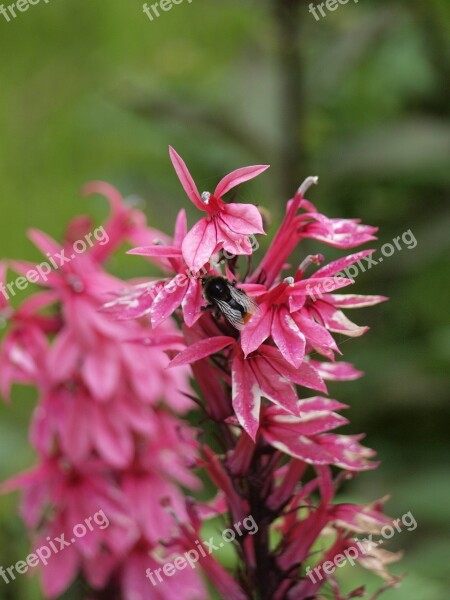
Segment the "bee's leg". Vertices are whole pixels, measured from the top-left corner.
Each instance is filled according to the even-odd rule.
[[[199,307],[201,308],[199,309],[203,312],[211,308],[212,308],[216,307],[212,304],[208,304],[204,306]]]
[[[220,320],[222,316],[222,313],[219,308],[215,307],[214,306],[215,310],[213,311],[213,315],[216,320]]]

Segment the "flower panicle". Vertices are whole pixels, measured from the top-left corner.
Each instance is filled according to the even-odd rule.
[[[14,309],[0,297],[0,313],[10,324],[1,348],[0,388],[7,397],[13,383],[34,385],[40,393],[31,428],[31,440],[39,460],[35,469],[8,482],[3,491],[18,488],[23,491],[22,515],[30,529],[36,528],[49,503],[54,511],[45,522],[45,532],[65,531],[74,517],[99,504],[111,513],[111,526],[72,553],[66,568],[45,571],[43,582],[47,595],[56,596],[80,573],[97,590],[120,584],[125,596],[143,600],[148,594],[147,568],[156,569],[173,554],[197,549],[204,523],[213,517],[241,530],[235,542],[240,564],[238,578],[222,566],[218,556],[199,556],[199,566],[222,596],[239,600],[253,597],[298,600],[320,597],[320,590],[328,580],[336,600],[342,597],[334,577],[314,581],[305,574],[312,559],[316,569],[336,553],[352,547],[354,533],[368,533],[387,522],[381,503],[368,506],[336,502],[343,481],[377,467],[376,452],[362,444],[363,434],[336,433],[342,426],[350,427],[348,406],[328,396],[327,381],[351,381],[363,375],[354,365],[343,361],[337,333],[349,338],[363,336],[369,328],[353,323],[345,313],[348,309],[371,306],[386,300],[384,296],[339,293],[355,282],[347,269],[372,254],[374,249],[353,250],[375,239],[377,229],[354,219],[328,218],[306,198],[319,178],[307,177],[286,205],[285,216],[257,265],[252,238],[264,234],[265,208],[233,202],[228,193],[267,171],[267,164],[238,168],[222,178],[213,191],[200,191],[181,156],[171,147],[168,151],[181,187],[202,216],[190,229],[184,208],[178,214],[172,236],[148,226],[141,209],[127,205],[117,190],[102,181],[89,184],[84,193],[105,195],[112,210],[104,225],[110,241],[37,282],[43,289]],[[144,258],[161,271],[159,277],[124,282],[108,273],[104,262],[125,242],[133,247],[128,253]],[[197,570],[185,570],[160,586],[161,598],[203,599],[207,595]],[[38,231],[30,236],[43,253],[59,252],[91,224],[84,216],[71,222],[62,245]],[[199,469],[215,486],[216,498],[203,503],[184,496],[183,488],[194,495],[200,487]],[[384,565],[398,557],[385,554],[359,562],[394,584]],[[312,239],[324,245],[323,253],[302,255],[293,267],[288,263],[301,252],[303,239]],[[205,300],[205,281],[221,281],[221,297]],[[353,251],[340,259],[326,262],[326,247]],[[22,274],[30,264],[16,261],[9,264]],[[275,548],[269,541],[277,531],[280,541]],[[5,265],[0,263],[0,278],[5,281]],[[324,552],[313,553],[319,539]],[[250,520],[256,527],[242,531]],[[192,428],[193,413],[200,424]]]

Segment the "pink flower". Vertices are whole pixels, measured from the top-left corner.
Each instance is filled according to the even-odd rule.
[[[166,245],[159,239],[151,245],[132,249],[127,253],[147,257],[161,261],[161,265],[174,274],[174,276],[145,283],[126,289],[118,295],[116,299],[105,304],[103,310],[117,319],[134,319],[149,316],[153,328],[157,327],[172,315],[175,310],[181,305],[185,322],[190,328],[200,317],[204,300],[202,292],[201,274],[187,267],[182,255],[181,246],[183,241],[186,237],[187,227],[185,210],[181,210],[176,221],[174,236]],[[210,271],[204,268],[204,274]]]
[[[254,282],[263,281],[267,286],[271,286],[284,268],[287,260],[300,241],[305,238],[311,238],[331,246],[344,249],[356,247],[374,239],[377,228],[360,224],[360,219],[330,219],[319,213],[315,207],[303,197],[311,185],[316,184],[319,178],[309,177],[300,187],[292,200],[288,202],[285,217],[270,246],[263,259],[249,281]],[[298,214],[299,209],[307,212]]]
[[[306,266],[312,263],[318,263],[323,259],[314,256],[308,257],[297,270],[295,276],[286,279],[265,292],[258,291],[257,299],[261,310],[253,316],[241,333],[241,344],[246,355],[254,351],[270,336],[278,347],[286,360],[296,367],[300,365],[308,351],[312,348],[333,361],[335,352],[341,353],[329,331],[343,333],[353,338],[366,332],[367,328],[359,327],[348,320],[338,307],[354,308],[360,306],[368,306],[387,300],[382,296],[334,295],[329,293],[352,283],[353,280],[341,276],[344,269],[372,253],[374,250],[367,250],[332,262],[315,272],[309,279],[303,279]]]
[[[266,345],[261,346],[258,351],[245,358],[234,338],[225,336],[219,336],[200,341],[180,353],[176,358],[171,361],[171,366],[178,366],[200,360],[231,345],[232,353],[231,359],[232,385],[232,405],[239,422],[253,440],[258,430],[261,404],[261,398],[264,397],[293,414],[298,414],[300,403],[294,388],[294,384],[322,391],[327,391],[325,385],[314,368],[305,362],[296,370],[287,363],[277,349]]]
[[[258,165],[245,167],[235,170],[223,178],[216,187],[213,193],[203,192],[201,196],[184,162],[171,146],[169,151],[173,166],[188,197],[199,210],[206,212],[207,216],[196,223],[186,236],[182,244],[183,257],[189,268],[199,269],[207,262],[213,254],[222,248],[227,252],[233,255],[246,255],[251,254],[251,245],[248,235],[264,233],[261,215],[255,206],[247,204],[226,204],[221,197],[238,185],[255,177],[267,169],[269,165]]]

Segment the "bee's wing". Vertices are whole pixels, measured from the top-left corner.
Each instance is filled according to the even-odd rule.
[[[247,295],[244,291],[240,289],[230,285],[229,288],[230,293],[233,299],[244,308],[246,312],[253,314],[259,314],[260,310],[258,303],[252,298]]]
[[[224,316],[230,323],[232,325],[238,330],[242,329],[244,325],[244,321],[242,315],[240,311],[231,307],[228,303],[222,300],[215,299],[215,302]]]

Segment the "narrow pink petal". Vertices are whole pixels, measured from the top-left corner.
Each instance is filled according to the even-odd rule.
[[[348,423],[349,421],[344,417],[332,411],[327,410],[317,411],[309,411],[304,412],[304,406],[303,402],[300,408],[301,412],[301,416],[297,417],[275,407],[270,407],[266,412],[266,417],[265,421],[269,427],[279,429],[282,438],[282,430],[299,435],[313,436],[320,434]]]
[[[269,308],[267,304],[261,306],[261,312],[253,315],[243,329],[241,333],[241,345],[245,355],[246,356],[257,349],[269,337],[271,330],[273,311],[271,307]]]
[[[269,165],[256,165],[240,168],[233,171],[224,177],[218,184],[214,192],[214,196],[220,198],[233,188],[245,182],[254,178],[269,168]]]
[[[82,193],[86,196],[94,194],[104,195],[110,204],[112,214],[116,215],[126,211],[127,207],[124,202],[121,194],[116,188],[107,182],[99,181],[91,181],[82,188]]]
[[[118,362],[118,357],[115,351],[107,351],[106,345],[92,351],[86,355],[81,369],[84,381],[86,385],[94,396],[101,400],[105,400],[109,398],[117,388],[120,376],[120,370]]]
[[[272,328],[272,337],[285,359],[296,368],[300,366],[304,358],[306,342],[303,334],[299,329],[297,325],[289,313],[286,307],[282,306],[279,310],[275,310]]]
[[[370,327],[364,326],[360,327],[349,320],[342,311],[337,310],[326,302],[320,301],[315,302],[315,308],[319,313],[324,322],[325,326],[331,331],[344,334],[350,337],[359,337],[368,331]]]
[[[333,337],[325,327],[313,320],[313,318],[309,316],[307,312],[304,314],[300,310],[293,315],[293,317],[296,323],[305,336],[309,344],[311,344],[314,349],[328,358],[332,359],[334,355],[334,352],[340,352]]]
[[[358,441],[362,436],[352,436],[332,434],[326,434],[319,437],[318,441],[322,447],[332,456],[334,465],[335,464],[343,469],[358,471],[372,469],[376,468],[379,463],[371,461],[377,453],[373,450],[361,445]]]
[[[297,370],[284,360],[278,349],[265,345],[260,348],[259,352],[268,359],[276,370],[287,379],[293,383],[312,389],[324,392],[328,392],[325,385],[317,370],[307,362],[304,361]]]
[[[178,214],[175,225],[174,232],[174,238],[173,240],[174,246],[181,248],[182,243],[187,233],[187,222],[186,211],[183,209],[181,209]]]
[[[232,374],[233,372],[232,385],[232,405],[239,422],[254,442],[255,440],[259,425],[259,418],[261,402],[261,390],[256,379],[254,374],[247,361],[240,356],[236,356],[233,361]]]
[[[252,359],[247,359],[252,361],[252,366],[259,385],[262,391],[262,395],[282,408],[294,414],[299,414],[299,400],[292,384],[279,370],[275,368],[271,361],[267,360],[263,357],[257,357]],[[284,359],[280,357],[284,361]]]
[[[131,433],[120,420],[116,423],[110,412],[106,411],[97,404],[92,412],[92,421],[91,426],[96,447],[101,456],[112,466],[119,468],[123,468],[129,463],[132,458],[133,452],[133,443]]]
[[[337,295],[330,294],[328,298],[336,307],[343,308],[360,308],[372,306],[386,301],[390,298],[379,295],[355,295],[347,294],[349,295],[340,294],[342,295],[336,294]]]
[[[317,270],[312,276],[312,278],[322,277],[326,277],[334,275],[339,272],[343,271],[347,267],[353,264],[376,251],[373,249],[368,249],[331,262]]]
[[[185,262],[189,268],[198,270],[204,266],[210,259],[213,254],[217,244],[217,235],[214,221],[203,218],[195,224],[193,228],[187,234],[182,244],[182,251]]]
[[[332,456],[323,448],[313,440],[305,436],[300,436],[295,431],[289,432],[284,429],[269,427],[264,430],[264,436],[269,443],[280,451],[290,455],[307,463],[312,464],[329,464],[333,462]]]
[[[205,211],[205,205],[202,200],[194,181],[184,161],[172,147],[169,147],[169,152],[171,160],[182,186],[192,203],[201,211]]]
[[[63,329],[58,335],[50,351],[47,356],[48,360],[47,365],[51,382],[61,382],[70,379],[77,365],[79,359],[81,359],[81,352],[71,332],[67,329]]]
[[[71,584],[77,574],[80,564],[80,558],[75,545],[64,548],[64,552],[52,553],[47,565],[41,569],[42,586],[45,594],[48,598],[58,598]],[[37,549],[49,543],[46,539],[41,539],[36,548]],[[65,538],[70,540],[70,535]]]
[[[261,215],[256,206],[249,204],[233,204],[235,203],[226,205],[220,216],[221,220],[235,233],[238,233],[246,235],[255,234],[264,234],[263,224]]]
[[[192,363],[207,357],[218,352],[231,344],[235,342],[234,338],[227,336],[218,336],[202,340],[192,345],[180,353],[170,362],[169,367],[173,367]]]
[[[7,292],[3,291],[5,282],[7,281],[7,265],[4,261],[0,261],[0,284],[2,284],[0,291],[0,310],[8,306]]]
[[[320,362],[312,360],[311,364],[318,372],[323,379],[333,381],[348,381],[357,379],[363,376],[363,372],[355,368],[351,363],[345,362],[338,362],[334,363],[324,362]]]
[[[48,253],[55,256],[55,253],[60,253],[62,246],[58,243],[52,238],[45,233],[39,230],[35,229],[30,229],[28,232],[28,236],[31,241],[35,244],[44,255]]]
[[[147,246],[134,248],[128,251],[127,250],[127,254],[144,256],[159,257],[181,257],[181,250],[179,247],[156,244],[152,246]]]
[[[189,278],[188,285],[182,304],[183,314],[185,322],[188,327],[191,328],[201,315],[201,308],[205,303],[203,296],[201,280],[197,278]]]
[[[121,295],[117,298],[103,305],[98,312],[103,312],[108,314],[112,318],[120,320],[136,319],[148,314],[159,292],[163,286],[163,282],[157,282],[153,285],[149,284],[147,289],[143,289],[139,287],[132,289],[130,293]]]
[[[152,305],[150,312],[152,327],[155,328],[170,316],[180,305],[186,293],[186,288],[187,282],[184,282],[184,285],[178,285],[179,280],[177,278],[178,276],[169,281],[160,291]]]

